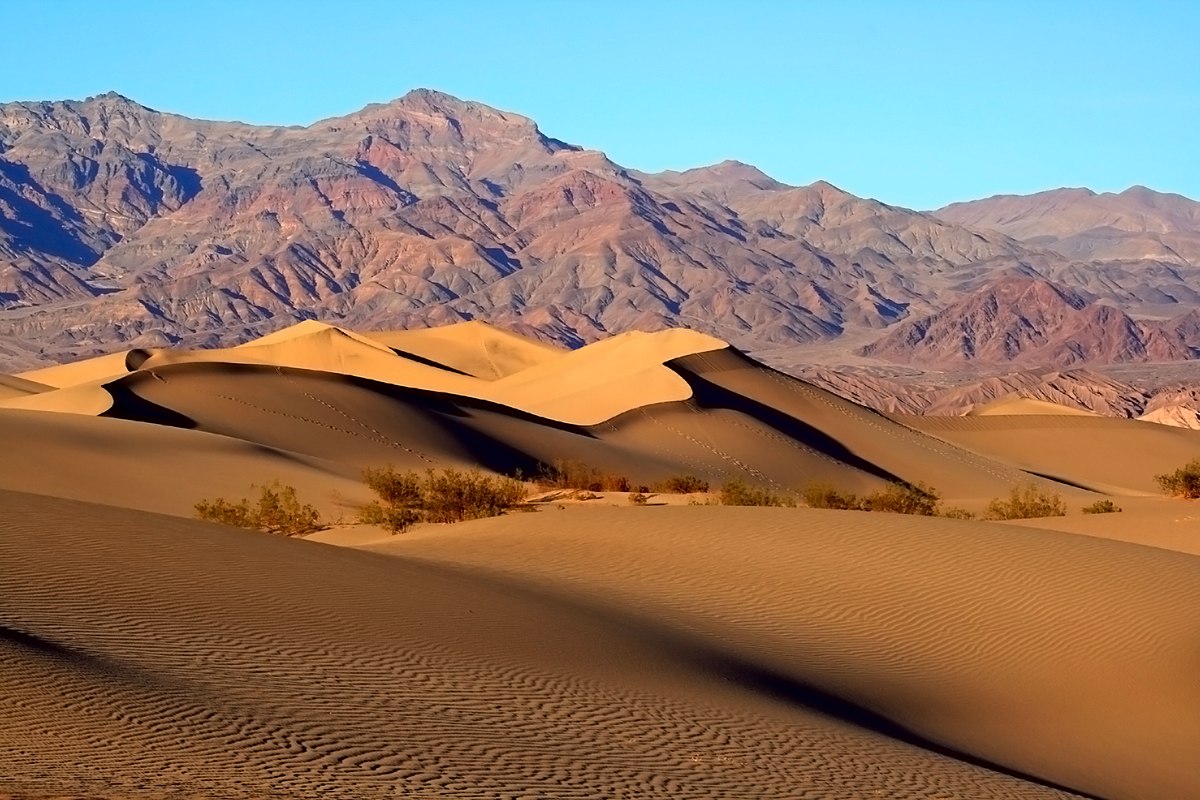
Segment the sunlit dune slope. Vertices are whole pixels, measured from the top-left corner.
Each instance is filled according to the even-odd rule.
[[[906,424],[995,460],[1035,473],[1114,494],[1160,494],[1153,476],[1175,469],[1200,455],[1200,431],[1159,425],[1147,422],[1090,415],[1056,415],[1037,416],[900,417]]]
[[[882,514],[863,526],[856,517],[768,510],[632,509],[632,514],[598,512],[587,525],[564,525],[554,511],[461,528],[462,541],[406,539],[412,551],[389,555],[347,550],[122,510],[0,491],[0,562],[6,567],[0,622],[0,789],[23,796],[160,797],[168,795],[330,797],[757,797],[1027,800],[1070,796],[1040,783],[984,766],[970,752],[1117,799],[1187,797],[1197,789],[1189,755],[1196,724],[1193,664],[1197,568],[1193,558],[1068,537],[1044,541],[1022,531],[945,525],[919,531]],[[997,560],[1014,558],[1028,571],[997,571]]]
[[[122,351],[79,361],[47,367],[20,373],[17,377],[54,387],[60,388],[112,378],[128,372],[126,365],[126,351]]]
[[[1042,400],[1022,397],[1015,394],[1011,394],[975,408],[969,412],[968,416],[991,416],[1002,415],[1006,416],[1031,415],[1099,416],[1093,412]]]
[[[23,378],[5,374],[0,374],[0,402],[14,398],[19,398],[51,390],[54,387]]]
[[[553,360],[570,351],[563,348],[534,340],[480,321],[471,321],[452,325],[426,329],[391,331],[367,331],[363,335],[405,355],[433,362],[448,368],[486,380],[496,380]]]

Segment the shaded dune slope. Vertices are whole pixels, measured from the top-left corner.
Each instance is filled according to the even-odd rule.
[[[922,737],[1012,770],[1104,798],[1174,799],[1199,796],[1200,686],[1194,679],[1200,636],[1200,561],[1191,556],[1124,543],[1000,525],[863,513],[802,510],[661,508],[638,515],[638,509],[600,509],[567,525],[551,512],[520,518],[500,518],[404,537],[373,549],[442,564],[467,565],[514,579],[598,598],[648,616],[668,615],[720,643],[725,653],[762,670],[870,710]]]
[[[251,484],[278,480],[296,487],[301,496],[321,509],[330,519],[346,512],[345,504],[365,502],[369,497],[361,483],[357,469],[340,462],[325,460],[283,449],[202,432],[120,419],[0,408],[0,441],[4,442],[6,456],[0,459],[0,487],[143,510],[191,516],[194,504],[204,497],[241,497]]]
[[[946,597],[973,605],[917,604],[920,613],[896,615],[895,593],[914,590],[880,562],[880,540],[904,531],[874,527],[866,540],[816,514],[817,534],[788,516],[666,514],[662,538],[606,529],[566,530],[547,513],[492,522],[536,521],[503,558],[485,567],[440,558],[432,545],[398,556],[344,550],[123,510],[1,491],[0,560],[6,571],[0,625],[0,791],[101,797],[226,796],[348,797],[743,797],[1027,800],[1070,796],[1062,791],[954,756],[953,750],[980,751],[1120,797],[1166,798],[1196,787],[1177,771],[1177,748],[1156,734],[1143,740],[1067,737],[1066,747],[1105,757],[1087,777],[1059,769],[1059,748],[1042,748],[1042,758],[987,746],[992,729],[970,732],[934,699],[942,693],[962,709],[958,667],[1007,652],[999,644],[1024,630],[1013,613],[1029,600],[973,595],[964,579],[952,580]],[[1158,730],[1184,741],[1195,721],[1174,719],[1195,688],[1177,681],[1182,646],[1195,625],[1156,612],[1194,602],[1196,563],[1155,556],[1156,595],[1131,587],[1122,614],[1138,646],[1118,653],[1111,667],[1151,686]],[[938,578],[994,553],[957,534],[926,546]],[[982,612],[998,614],[999,632],[978,651],[936,632]],[[1083,578],[1108,577],[1078,566],[1074,538],[1036,552],[1069,572],[1056,583],[1069,595]],[[1103,678],[1068,688],[1067,700],[1042,697],[1035,681],[1015,713],[1045,702],[1059,715],[1107,687]],[[848,536],[875,558],[837,560],[837,569],[860,569],[856,579],[830,586],[831,539]],[[743,581],[714,593],[710,584],[759,561],[777,581]],[[861,707],[930,731],[948,746],[928,745]],[[990,678],[1027,677],[1011,656],[989,667]],[[1021,724],[1032,740],[1059,716],[1040,713]],[[1096,655],[1093,617],[1076,636],[1083,655]],[[467,527],[489,557],[498,552],[486,526]],[[1132,769],[1123,747],[1155,748],[1151,759]],[[889,621],[882,642],[857,633],[865,622]],[[840,603],[812,608],[811,597],[832,590]],[[1111,566],[1102,554],[1083,561],[1102,573]],[[1097,714],[1128,714],[1124,704]],[[632,565],[631,580],[613,580]]]

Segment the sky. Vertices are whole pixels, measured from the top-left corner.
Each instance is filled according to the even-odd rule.
[[[966,199],[1071,186],[1115,192],[1136,184],[1200,199],[1200,2],[1190,0],[1131,2],[1040,0],[744,2],[671,1],[545,2],[216,0],[180,3],[8,0],[3,11],[5,65],[0,71],[0,101],[69,99],[116,91],[152,108],[198,117],[268,124],[304,124],[398,97],[414,87],[431,88],[532,117],[546,135],[603,151],[623,166],[649,171],[690,168],[732,159],[754,164],[780,181],[800,185],[823,179],[858,195],[925,210]]]

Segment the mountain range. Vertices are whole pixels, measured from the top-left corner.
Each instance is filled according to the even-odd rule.
[[[752,352],[768,349],[799,366],[814,345],[858,359],[923,366],[1074,365],[1189,359],[1200,356],[1200,202],[1136,187],[1115,195],[1070,188],[1024,197],[996,197],[924,213],[854,196],[826,182],[795,188],[735,161],[681,172],[644,173],[622,167],[603,155],[547,136],[528,118],[426,89],[391,102],[298,128],[196,120],[151,110],[115,93],[75,101],[0,104],[0,370],[7,371],[129,347],[232,345],[308,318],[368,329],[416,328],[478,318],[570,347],[626,330],[690,326]]]

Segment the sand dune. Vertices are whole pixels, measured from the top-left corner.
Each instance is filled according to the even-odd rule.
[[[363,335],[405,355],[427,360],[451,369],[485,380],[496,380],[556,359],[569,351],[563,348],[541,342],[501,329],[480,321],[472,321],[452,325],[416,330],[388,331],[369,331]]]
[[[493,519],[396,539],[382,550],[458,568],[465,565],[559,592],[602,597],[636,613],[688,619],[687,627],[721,642],[727,656],[789,685],[811,687],[872,711],[946,747],[1031,775],[1106,798],[1178,798],[1199,796],[1200,686],[1194,679],[1195,646],[1200,637],[1200,562],[1193,557],[1120,543],[984,523],[965,523],[878,514],[798,510],[662,508],[609,509]]]
[[[19,377],[0,373],[0,402],[13,398],[19,398],[51,390],[55,387]]]
[[[1199,738],[1193,665],[1200,564],[1194,558],[1119,543],[993,526],[847,513],[759,509],[618,509],[519,515],[398,538],[385,554],[339,549],[140,513],[4,492],[0,557],[7,568],[0,622],[0,691],[7,723],[0,727],[0,790],[122,797],[201,791],[208,796],[368,797],[417,796],[1047,798],[1069,796],[1045,784],[1060,783],[1104,797],[1173,800],[1200,792],[1193,758]]]
[[[1061,415],[1084,416],[1100,416],[1089,411],[1042,400],[1028,398],[1015,394],[1011,394],[974,408],[969,412],[968,416],[989,416],[1002,415],[1006,416],[1023,415]]]
[[[354,512],[346,507],[368,501],[357,467],[200,431],[115,419],[0,408],[0,441],[5,442],[5,457],[0,460],[0,484],[3,488],[190,517],[196,502],[207,497],[241,497],[250,493],[250,486],[278,480],[296,487],[301,497],[319,507],[328,519]]]
[[[1183,645],[1195,618],[1156,614],[1194,601],[1196,563],[1133,548],[1134,566],[1156,569],[1155,593],[1130,588],[1119,617],[1100,622],[1048,605],[1029,620],[1024,603],[970,589],[960,569],[996,552],[966,536],[935,536],[934,545],[958,544],[924,570],[951,581],[948,597],[971,602],[962,608],[920,593],[916,606],[937,612],[893,615],[894,592],[913,593],[912,583],[878,562],[883,530],[860,537],[836,525],[814,543],[811,523],[795,527],[778,516],[725,515],[710,525],[706,509],[677,509],[652,538],[590,527],[573,533],[534,522],[506,559],[486,569],[446,560],[414,539],[419,554],[392,556],[334,548],[95,506],[4,492],[0,556],[7,567],[0,626],[0,693],[6,712],[0,731],[0,791],[116,797],[173,795],[325,797],[724,797],[1055,798],[1069,795],[957,756],[959,746],[1074,780],[1067,756],[1090,758],[1082,783],[1111,797],[1178,798],[1197,788],[1178,768],[1178,747],[1193,731],[1194,682],[1180,679]],[[1111,627],[1131,634],[1139,647],[1117,650],[1099,676],[1052,695],[1036,679],[1022,690],[1004,683],[1004,677],[1035,678],[1039,667],[1070,668],[1061,647],[1005,649],[1012,639],[1058,617],[1081,628],[1072,640],[1084,656],[1111,655],[1093,637]],[[1067,598],[1111,571],[1107,542],[1083,550],[1070,544],[1037,551],[1068,572],[1051,585]],[[861,570],[887,580],[868,591],[832,578],[849,565],[827,542],[847,535],[878,555]],[[1157,705],[1135,709],[1120,701],[1082,708],[1118,669],[1153,692]],[[955,744],[938,748],[851,704],[875,706]],[[1148,738],[1102,736],[1097,726],[1144,722],[1166,725]],[[998,623],[990,638],[941,636],[941,626],[976,626],[981,613]],[[886,639],[863,637],[875,607],[889,623]],[[1048,740],[1063,724],[1093,722],[1081,735]],[[1024,746],[995,728],[1003,720],[1019,721]],[[743,570],[760,564],[776,582],[746,581]],[[475,528],[471,540],[495,553],[488,528]],[[744,557],[780,545],[787,558]],[[992,722],[981,712],[1015,698]],[[739,581],[715,593],[705,578]],[[508,570],[513,557],[530,559],[519,575]],[[584,581],[571,589],[553,577],[569,575]],[[592,590],[601,585],[617,589],[614,601]],[[562,547],[529,546],[534,534]],[[650,604],[638,611],[628,601],[642,594]]]
[[[113,378],[129,372],[126,366],[126,351],[121,351],[79,361],[46,367],[20,373],[18,377],[57,388],[61,388]]]
[[[0,383],[15,393],[0,399],[0,720],[0,795],[54,797],[756,797],[1022,800],[1071,797],[1070,790],[1113,800],[1174,800],[1200,796],[1200,687],[1193,672],[1200,625],[1199,511],[1156,495],[1153,478],[1200,453],[1200,432],[1086,415],[1027,413],[952,418],[889,418],[754,362],[715,339],[686,331],[628,334],[565,353],[483,325],[365,335],[305,322],[239,347],[212,351],[135,350]],[[975,508],[1027,479],[1065,495],[1074,508],[1104,492],[1122,495],[1125,513],[1000,525],[853,512],[702,507],[599,507],[586,503],[452,526],[424,525],[399,538],[358,526],[314,536],[356,550],[186,521],[199,498],[245,496],[251,484],[282,480],[333,519],[366,502],[363,467],[469,467],[527,473],[556,460],[576,460],[648,484],[679,473],[793,489],[815,480],[862,492],[895,480],[930,483],[951,501]],[[1000,410],[1046,411],[1014,400]]]
[[[1062,415],[1016,416],[927,417],[900,417],[906,424],[995,460],[1035,473],[1107,493],[1121,495],[1160,495],[1154,475],[1172,471],[1200,454],[1200,431],[1159,425],[1146,422],[1089,415]]]

